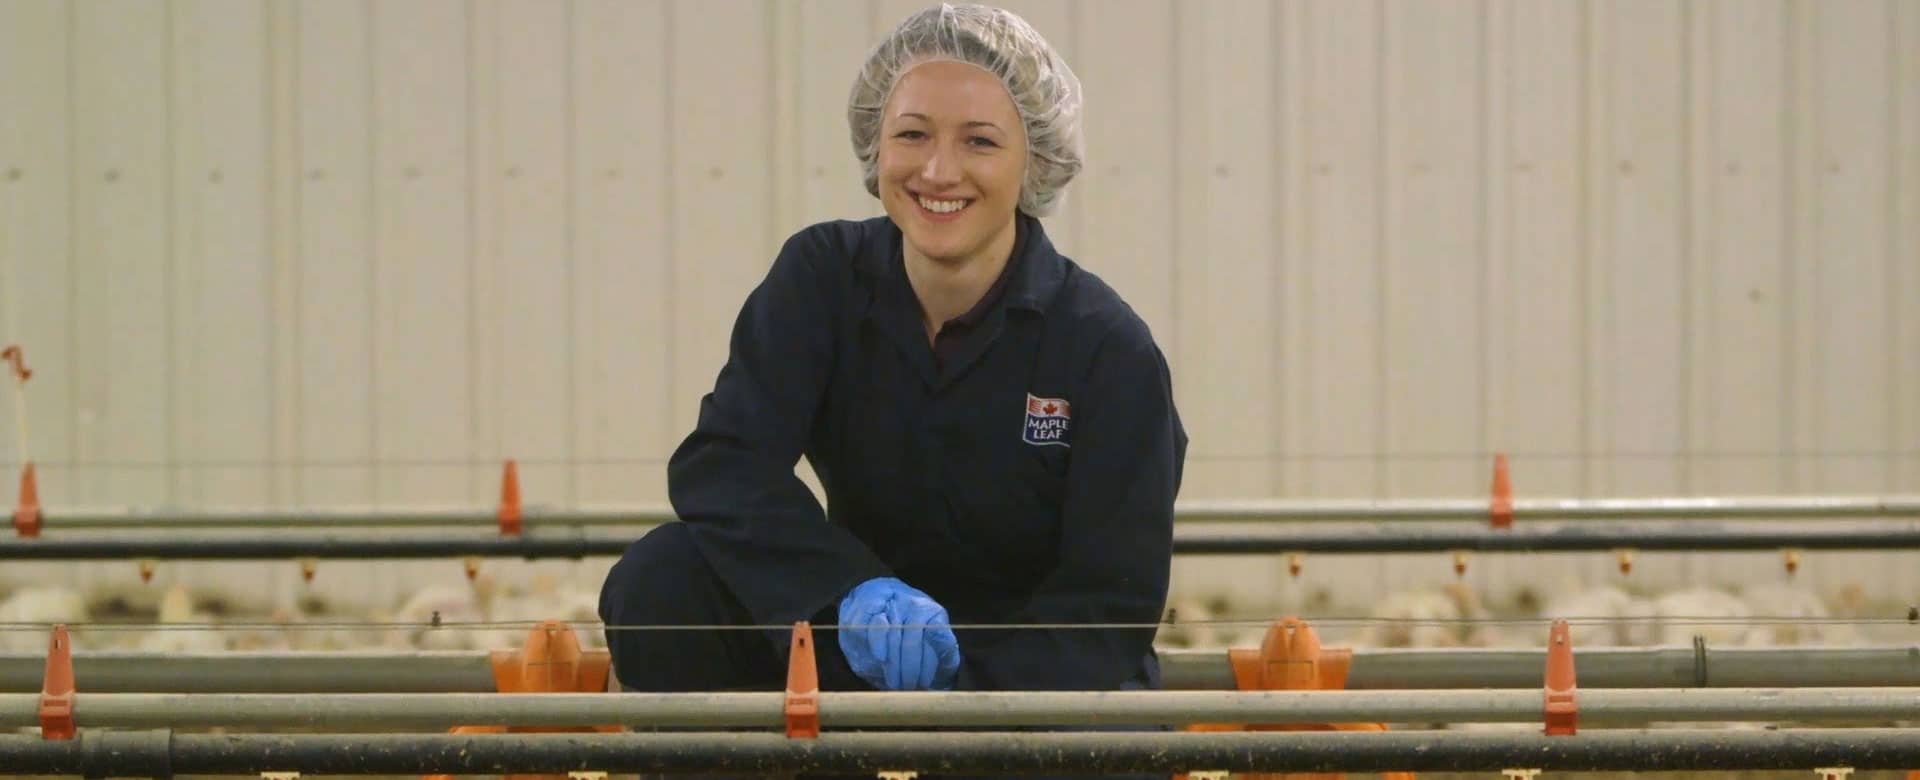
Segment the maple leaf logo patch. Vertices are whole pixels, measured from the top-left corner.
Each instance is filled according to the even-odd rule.
[[[1057,446],[1070,447],[1070,404],[1064,399],[1041,398],[1028,393],[1022,439],[1028,444],[1038,446]]]

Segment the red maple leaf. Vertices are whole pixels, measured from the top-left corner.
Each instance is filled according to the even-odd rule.
[[[1043,407],[1043,411],[1047,414],[1051,415],[1051,414],[1055,413],[1058,407],[1053,403],[1050,402]]]

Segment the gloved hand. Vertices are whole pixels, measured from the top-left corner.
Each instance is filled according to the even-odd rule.
[[[894,577],[869,579],[853,589],[840,603],[838,636],[840,646],[854,673],[881,690],[951,690],[960,664],[960,652],[945,609],[925,593]]]

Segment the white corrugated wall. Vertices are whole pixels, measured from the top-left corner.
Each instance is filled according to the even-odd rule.
[[[1087,86],[1088,168],[1049,230],[1062,249],[1112,282],[1152,324],[1171,360],[1192,443],[1185,497],[1460,496],[1484,493],[1491,452],[1510,452],[1522,495],[1920,492],[1920,1],[1494,0],[1467,1],[1033,0],[1011,4],[1062,49]],[[786,234],[816,220],[874,215],[846,141],[843,99],[865,49],[920,1],[677,0],[270,2],[0,0],[0,340],[27,348],[32,448],[47,503],[184,507],[482,503],[494,499],[501,460],[519,458],[530,502],[569,505],[660,502],[664,459],[687,429],[721,362],[730,319]],[[1275,565],[1182,564],[1183,576],[1281,587]],[[1442,562],[1367,567],[1367,588],[1451,575]],[[1873,555],[1883,585],[1920,591],[1912,555]],[[0,459],[10,483],[21,456],[13,415],[0,416]],[[1686,576],[1709,576],[1717,564],[1689,557]]]

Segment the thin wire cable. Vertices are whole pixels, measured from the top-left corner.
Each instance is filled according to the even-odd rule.
[[[1904,618],[1758,616],[1740,617],[1712,616],[1660,616],[1656,617],[1491,618],[1430,619],[1412,618],[1329,617],[1310,620],[1317,627],[1549,625],[1557,619],[1567,621],[1570,625],[1601,626],[1663,622],[1696,626],[1821,625],[1920,625],[1920,621]],[[548,620],[504,620],[500,621],[371,621],[184,623],[66,623],[70,631],[223,631],[268,630],[394,629],[489,630],[538,627]],[[1275,619],[1219,619],[1146,623],[1075,623],[953,624],[941,626],[955,630],[1101,630],[1200,627],[1261,627],[1274,625]],[[712,625],[602,624],[596,621],[554,621],[570,627],[591,627],[622,631],[790,631],[792,624]],[[933,628],[932,624],[856,624],[811,624],[815,630],[837,630]],[[47,630],[53,623],[0,622],[0,630]]]
[[[228,469],[305,467],[320,468],[417,467],[501,467],[503,458],[458,457],[398,458],[185,459],[176,461],[112,459],[61,459],[41,463],[50,468],[77,469],[100,468],[129,469],[210,468]],[[1504,451],[1511,461],[1651,460],[1672,459],[1742,460],[1786,458],[1920,458],[1920,450],[1866,449],[1856,450],[1716,451],[1629,451],[1598,453],[1559,451]],[[1265,461],[1290,462],[1410,462],[1477,460],[1491,459],[1495,451],[1465,451],[1378,453],[1356,452],[1281,452],[1246,455],[1191,455],[1188,460],[1202,462],[1242,462]],[[662,456],[635,455],[629,456],[573,457],[513,457],[521,467],[664,465],[667,459]]]

